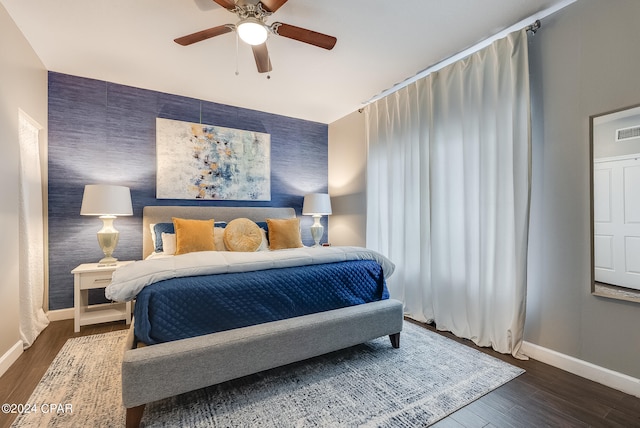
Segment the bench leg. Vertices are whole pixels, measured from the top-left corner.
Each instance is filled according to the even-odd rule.
[[[396,334],[389,335],[390,340],[393,347],[394,348],[399,348],[400,346],[400,333],[394,333]]]
[[[145,404],[138,406],[126,409],[126,428],[138,428],[140,424],[144,412]]]

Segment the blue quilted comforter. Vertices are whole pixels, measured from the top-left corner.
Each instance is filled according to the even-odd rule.
[[[155,344],[222,331],[360,304],[389,298],[382,268],[376,261],[358,260],[297,267],[282,268],[250,272],[197,276],[169,279],[147,286],[138,294],[135,306],[135,333],[138,340],[147,344]]]

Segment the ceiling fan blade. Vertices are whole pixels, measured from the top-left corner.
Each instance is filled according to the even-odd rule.
[[[220,35],[228,33],[232,31],[232,26],[228,25],[223,25],[204,30],[188,35],[174,39],[175,42],[183,46],[187,46],[192,44],[198,42]]]
[[[253,45],[252,49],[256,63],[257,68],[259,73],[271,72],[272,66],[270,60],[267,48],[266,43],[264,43],[260,45]]]
[[[271,25],[271,29],[278,35],[299,41],[330,50],[334,47],[337,41],[335,37],[327,35],[306,29],[287,24],[277,22]]]
[[[288,1],[289,0],[261,0],[261,2],[263,6],[263,8],[269,12],[273,13],[276,11]]]
[[[229,10],[231,10],[235,9],[236,6],[234,1],[232,0],[212,0],[221,6]]]

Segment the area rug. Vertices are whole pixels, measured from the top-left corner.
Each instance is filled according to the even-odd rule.
[[[318,427],[405,427],[428,426],[523,373],[521,369],[405,321],[400,349],[392,348],[386,336],[348,349],[149,404],[146,408],[142,423],[146,427]],[[69,339],[53,362],[29,400],[35,410],[21,415],[15,420],[14,427],[58,427],[81,426],[101,427],[124,426],[124,409],[121,403],[120,362],[126,333],[122,331]]]

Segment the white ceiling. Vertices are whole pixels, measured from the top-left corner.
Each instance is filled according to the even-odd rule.
[[[212,27],[238,21],[234,15],[210,0],[0,0],[30,43],[48,70],[97,79],[324,123],[330,123],[360,108],[363,102],[420,71],[540,11],[561,3],[566,0],[289,0],[267,22],[279,21],[338,37],[336,47],[330,51],[274,35],[267,42],[273,68],[269,78],[257,72],[250,46],[240,43],[237,56],[235,33],[226,34],[186,47],[173,43],[174,38]]]

